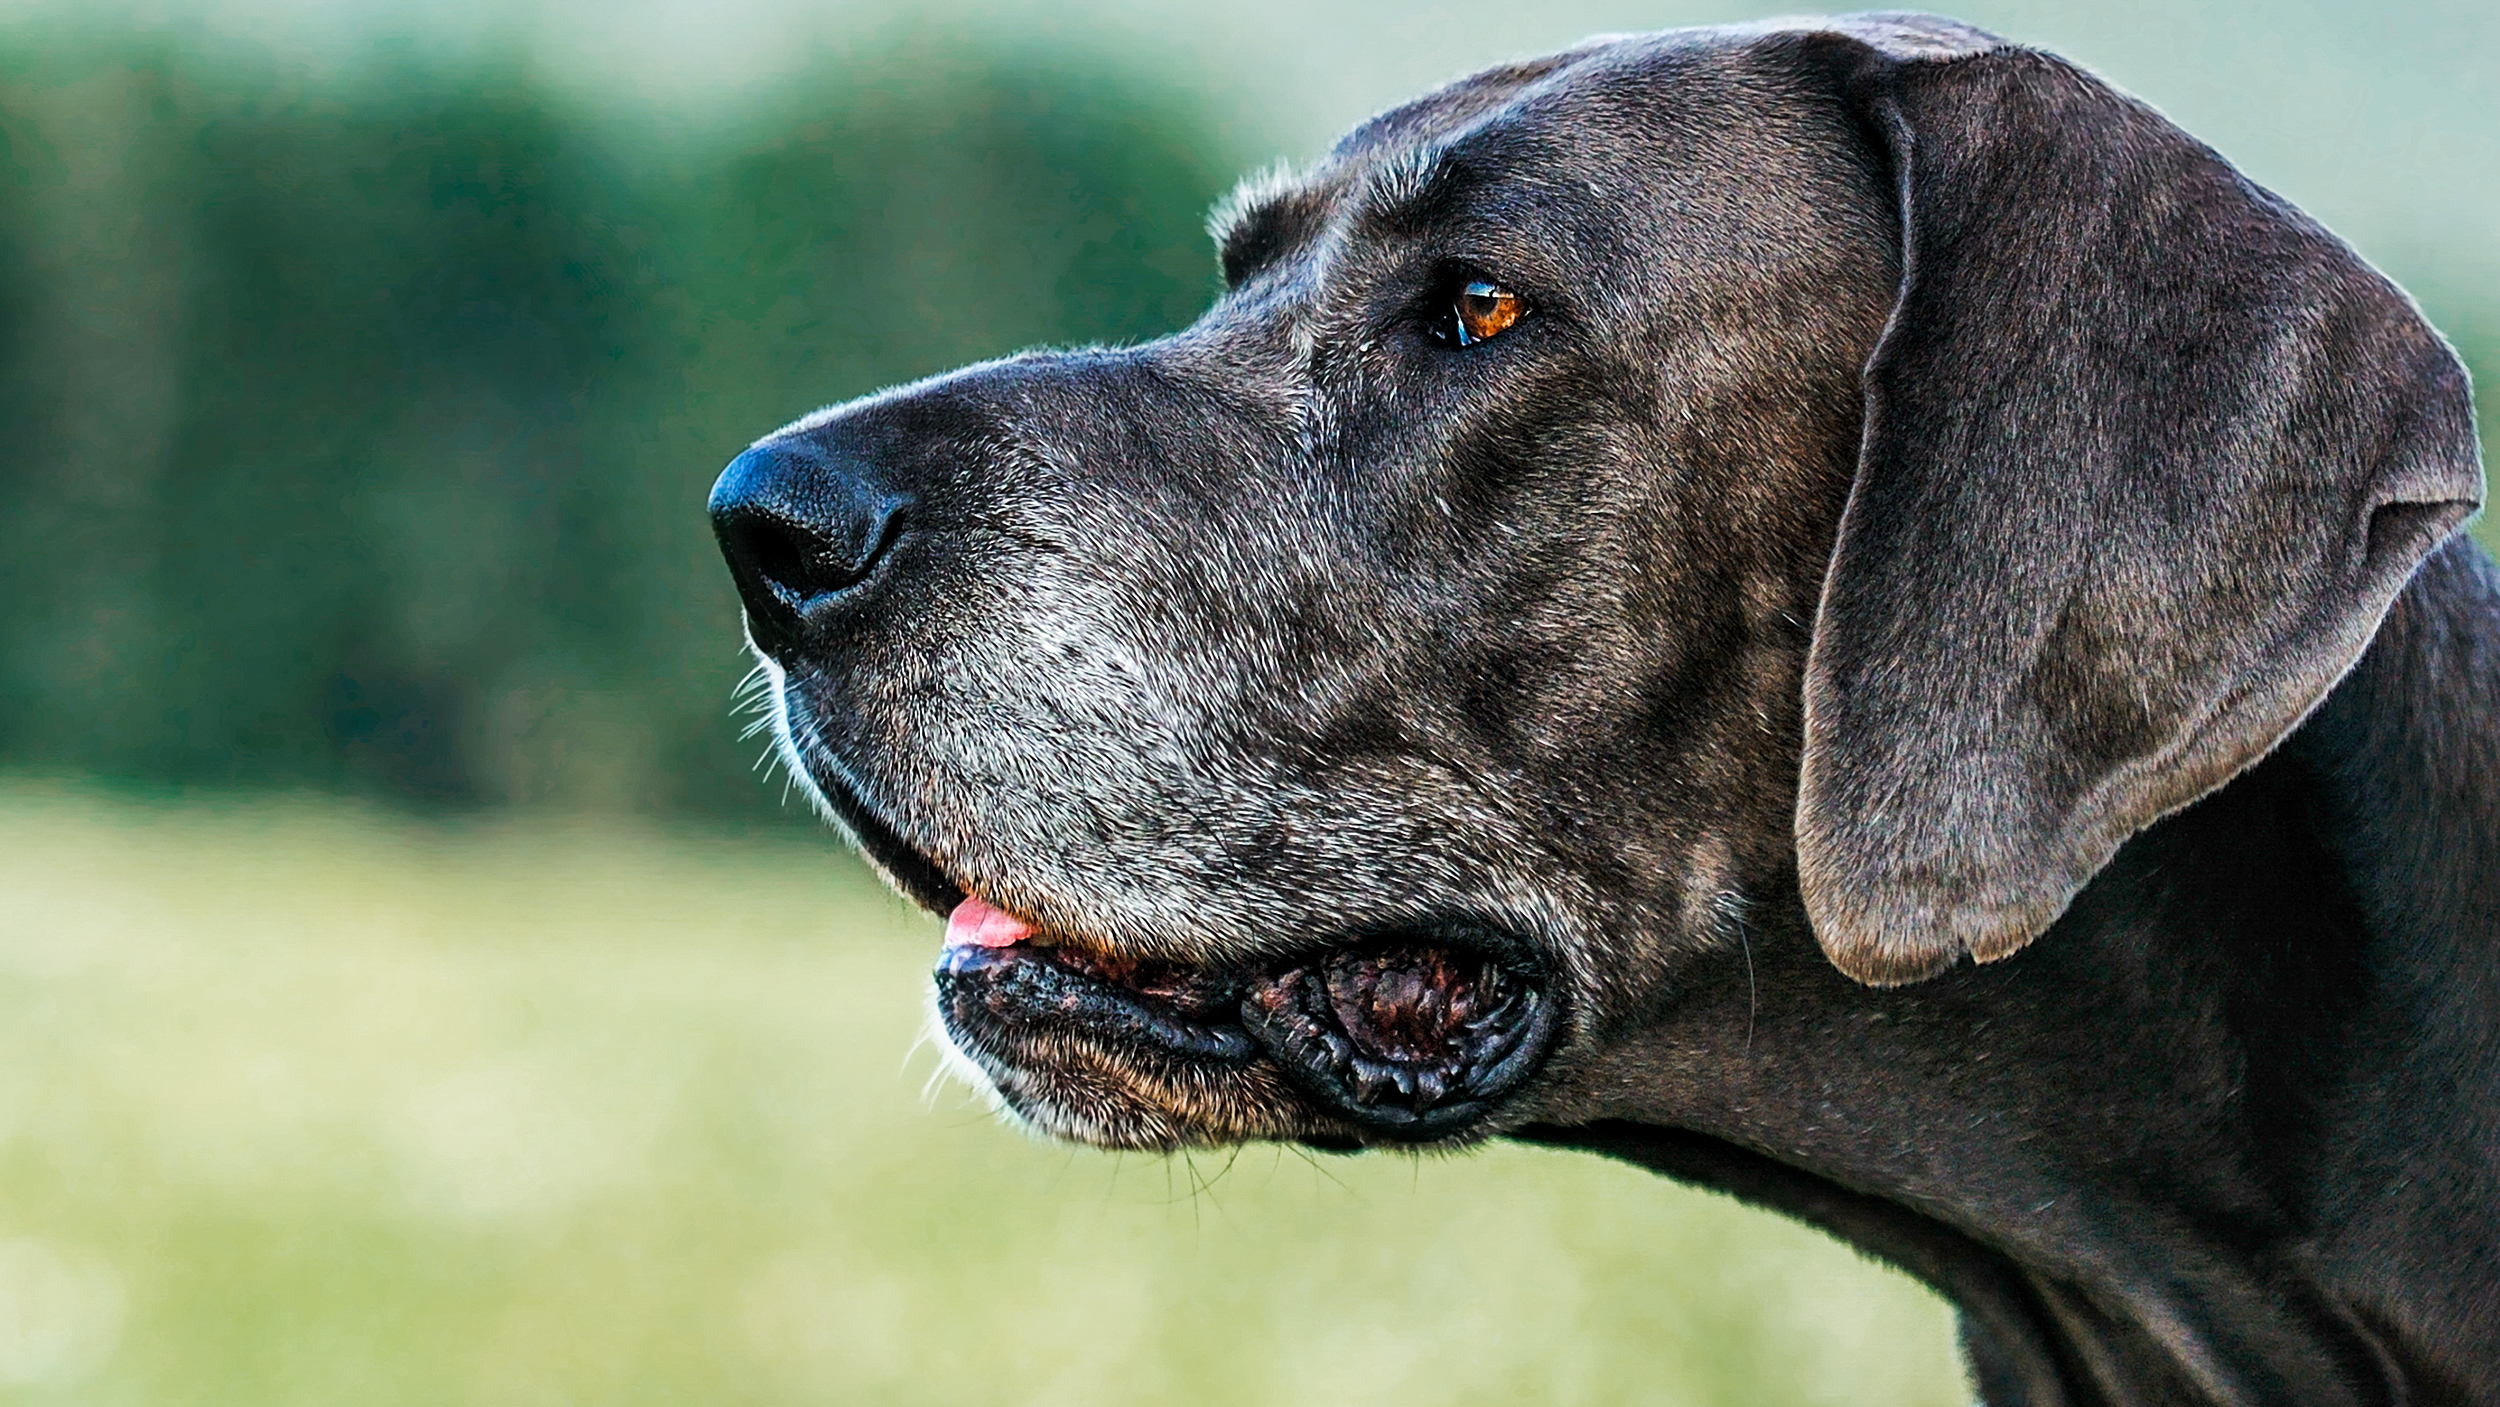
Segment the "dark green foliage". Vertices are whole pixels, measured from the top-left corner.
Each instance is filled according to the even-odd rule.
[[[1211,287],[1200,214],[1236,168],[1186,101],[1092,66],[913,52],[807,75],[731,131],[669,142],[555,102],[515,66],[379,66],[336,84],[92,43],[0,76],[0,417],[0,762],[148,779],[334,786],[428,800],[557,799],[731,812],[771,803],[727,710],[739,674],[735,608],[699,510],[713,473],[747,441],[817,405],[1029,344],[1150,337],[1193,316]]]

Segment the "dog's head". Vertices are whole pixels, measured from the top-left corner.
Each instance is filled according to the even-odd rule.
[[[1012,1109],[1051,1133],[1129,1147],[1273,1137],[1331,1144],[1444,1141],[1592,1113],[1641,1024],[1678,1000],[1680,974],[1780,915],[1800,915],[1842,972],[1889,984],[2011,954],[2045,930],[2126,836],[2229,779],[2294,726],[2353,662],[2406,576],[2480,496],[2462,370],[2399,294],[2330,237],[2145,109],[2056,60],[1941,21],[1894,18],[1622,38],[1473,77],[1367,123],[1306,174],[1246,186],[1217,221],[1226,292],[1194,327],[1138,348],[1023,355],[821,412],[763,439],[724,474],[711,501],[792,768],[901,890],[956,922],[936,980],[947,1035]]]

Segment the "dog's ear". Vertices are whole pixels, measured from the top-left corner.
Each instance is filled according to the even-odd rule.
[[[1897,182],[1903,245],[1898,303],[1864,374],[1864,438],[1810,646],[1796,831],[1803,899],[1827,956],[1854,979],[1888,985],[2011,954],[2038,936],[2130,835],[2221,785],[2276,745],[2353,665],[2417,563],[2479,505],[2481,478],[2465,371],[2408,300],[2341,242],[2145,107],[2059,60],[1944,23],[1872,18],[1806,40]]]

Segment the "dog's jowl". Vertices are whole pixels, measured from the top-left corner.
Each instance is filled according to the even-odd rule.
[[[2056,58],[1946,22],[1898,16],[1619,38],[1469,78],[1360,126],[1303,175],[1245,186],[1217,220],[1225,292],[1195,326],[1140,347],[1017,356],[806,416],[740,455],[711,498],[792,769],[897,887],[950,920],[935,979],[946,1041],[1013,1117],[1072,1140],[1149,1149],[1271,1138],[1341,1149],[1517,1137],[1592,1148],[1789,1211],[1923,1276],[1960,1304],[1972,1371],[1991,1404],[2500,1402],[2500,576],[2458,528],[2482,495],[2465,373],[2410,302],[2335,238],[2142,105]]]

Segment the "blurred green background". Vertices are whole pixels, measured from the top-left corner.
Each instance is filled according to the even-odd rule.
[[[1527,1401],[1942,1403],[1962,1397],[1945,1310],[1922,1291],[1801,1230],[1594,1160],[1509,1149],[1461,1160],[1119,1159],[1034,1145],[922,1082],[933,1062],[912,1048],[935,926],[881,893],[758,778],[728,701],[746,662],[699,507],[713,472],[751,438],[820,404],[1029,344],[1141,339],[1187,322],[1213,291],[1201,215],[1233,180],[1443,76],[1601,31],[1750,17],[1740,5],[1371,6],[1287,0],[1227,13],[1129,3],[501,3],[394,9],[339,0],[106,7],[0,0],[0,1052],[0,1401],[81,1403]],[[2096,64],[2342,231],[2412,289],[2485,377],[2500,368],[2500,19],[2479,3],[2092,5],[2045,0],[1959,12]]]

